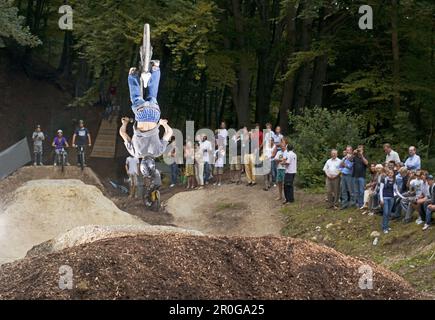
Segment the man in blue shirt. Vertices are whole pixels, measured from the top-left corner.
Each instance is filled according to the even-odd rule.
[[[340,165],[341,169],[342,176],[341,183],[341,198],[342,202],[341,205],[341,209],[345,209],[351,207],[355,205],[354,179],[353,174],[354,159],[353,158],[353,148],[350,146],[346,146],[346,156],[342,160]]]
[[[405,167],[409,170],[414,170],[414,171],[422,169],[421,168],[421,161],[420,156],[416,154],[416,147],[414,146],[410,146],[409,149],[409,156],[406,160],[405,163]]]

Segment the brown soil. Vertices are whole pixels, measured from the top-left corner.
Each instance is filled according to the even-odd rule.
[[[374,264],[346,256],[330,248],[317,245],[307,241],[286,238],[268,237],[254,238],[176,235],[124,237],[99,241],[72,248],[56,253],[23,260],[0,267],[0,299],[228,299],[403,299],[422,298],[402,278],[387,270]],[[361,276],[358,270],[362,264],[369,264],[373,269],[373,290],[360,290],[358,283]],[[59,268],[62,264],[70,266],[73,271],[73,290],[59,290]]]

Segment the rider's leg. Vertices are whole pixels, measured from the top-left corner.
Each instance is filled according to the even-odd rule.
[[[141,90],[140,78],[139,77],[136,73],[131,70],[130,69],[130,73],[128,77],[128,82],[130,95],[130,99],[132,103],[132,107],[133,111],[138,107],[144,104],[145,102],[142,95]]]
[[[158,92],[160,79],[160,70],[159,66],[153,65],[151,73],[151,77],[148,83],[148,92],[146,100],[154,103],[158,104],[157,99]]]

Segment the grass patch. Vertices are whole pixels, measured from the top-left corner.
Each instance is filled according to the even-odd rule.
[[[435,234],[435,227],[424,232],[420,229],[423,227],[414,223],[404,224],[399,221],[389,222],[393,231],[386,235],[381,234],[381,217],[364,215],[358,209],[351,209],[334,211],[325,209],[324,195],[309,193],[302,193],[297,195],[297,203],[281,209],[286,221],[285,226],[282,231],[283,235],[305,239],[326,245],[346,254],[371,260],[388,268],[398,273],[420,290],[430,293],[435,295]],[[381,235],[378,243],[375,247],[371,235],[372,231],[379,231]]]

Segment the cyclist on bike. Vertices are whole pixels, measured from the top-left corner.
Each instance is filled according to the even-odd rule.
[[[55,137],[53,141],[52,146],[55,147],[55,155],[54,166],[58,165],[57,164],[57,160],[62,151],[63,151],[65,155],[65,159],[66,165],[70,165],[69,164],[67,160],[67,153],[64,149],[65,147],[67,148],[70,146],[69,145],[66,139],[63,135],[63,131],[59,129],[57,132],[57,136]]]
[[[87,128],[85,128],[83,120],[79,120],[79,126],[76,130],[73,136],[72,141],[72,145],[73,147],[77,147],[77,165],[80,166],[80,162],[81,162],[79,149],[83,147],[83,154],[86,143],[90,148],[92,144],[91,136]],[[83,166],[85,166],[85,163],[83,163]],[[84,162],[84,158],[83,156],[83,160]]]

